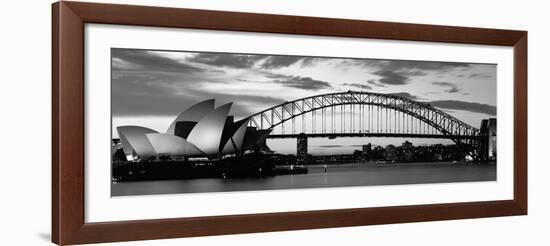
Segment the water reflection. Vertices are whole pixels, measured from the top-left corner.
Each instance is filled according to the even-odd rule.
[[[346,164],[335,166],[328,166],[325,172],[325,166],[320,165],[308,167],[309,174],[285,175],[261,178],[233,179],[205,179],[149,181],[113,183],[111,187],[113,196],[136,195],[165,194],[213,192],[262,190],[285,189],[360,186],[410,184],[461,182],[484,181],[496,181],[496,165],[474,165],[442,163],[420,163],[415,164],[370,165],[358,164]]]

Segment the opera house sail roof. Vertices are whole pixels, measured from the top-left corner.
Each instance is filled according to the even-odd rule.
[[[185,139],[180,137],[168,134],[156,133],[150,133],[145,135],[149,141],[158,155],[175,156],[198,156],[205,154],[194,145],[190,143]]]
[[[119,135],[124,153],[130,161],[148,160],[167,157],[175,159],[179,158],[196,157],[200,157],[217,158],[223,155],[232,154],[241,154],[244,150],[244,144],[250,137],[255,138],[257,136],[246,136],[250,129],[248,129],[249,118],[242,119],[233,123],[233,116],[227,116],[233,103],[228,103],[216,108],[214,99],[210,99],[193,105],[178,115],[170,125],[165,133],[159,133],[156,131],[148,128],[137,126],[121,126],[116,128]]]
[[[233,124],[232,125],[232,129],[228,130],[228,138],[222,140],[220,147],[220,153],[225,154],[239,152],[242,150],[246,130],[249,120],[248,118],[247,118]]]
[[[231,107],[232,103],[228,103],[214,110],[209,113],[202,119],[201,119],[191,131],[187,139],[194,144],[200,149],[207,155],[217,155],[219,152],[219,147],[221,139],[222,134],[224,129],[225,121]]]
[[[156,156],[156,153],[152,145],[146,137],[146,134],[151,133],[157,133],[156,131],[148,128],[137,126],[121,126],[116,128],[119,135],[125,155],[134,159],[133,156],[138,156],[142,159],[149,159]]]
[[[203,117],[214,109],[215,101],[214,99],[210,99],[196,104],[187,109],[180,114],[170,125],[166,133],[171,134],[175,134],[175,127],[177,122],[196,122],[200,121]]]

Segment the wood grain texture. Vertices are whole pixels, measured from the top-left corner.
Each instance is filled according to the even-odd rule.
[[[53,171],[52,182],[54,183],[52,193],[56,201],[52,204],[53,210],[52,219],[56,227],[52,229],[52,234],[57,243],[64,244],[74,241],[74,237],[84,224],[84,66],[84,56],[83,52],[84,38],[84,27],[82,19],[65,5],[61,3],[53,6],[55,10],[54,27],[57,45],[52,56],[54,60],[53,69],[54,78],[52,91],[54,91],[52,98],[53,102],[52,128],[54,129],[52,138],[54,143],[52,156],[56,156],[52,159]]]
[[[527,165],[528,159],[527,155],[528,151],[528,96],[527,76],[528,72],[527,67],[527,32],[524,32],[524,35],[518,40],[514,46],[514,199],[524,212],[526,215],[528,208],[528,172]]]
[[[59,3],[55,3],[52,7],[52,41],[51,46],[52,58],[52,92],[51,105],[52,109],[51,130],[52,135],[51,140],[52,162],[51,160],[52,170],[51,175],[52,197],[51,211],[52,215],[51,221],[52,235],[52,241],[59,242],[59,210],[60,206],[59,197],[59,173],[58,171],[60,167],[59,158],[59,126],[59,78],[59,30]]]
[[[72,2],[65,2],[71,9],[79,14],[86,22],[97,23],[130,25],[221,30],[294,34],[382,39],[421,41],[444,42],[513,46],[522,35],[521,31],[463,27],[430,25],[387,22],[311,17],[263,14],[219,11],[184,9],[160,7],[94,4],[88,4]]]
[[[416,222],[426,221],[460,219],[517,215],[522,214],[514,201],[493,201],[491,202],[483,202],[406,206],[347,209],[295,212],[260,214],[202,217],[177,219],[166,219],[103,223],[92,223],[85,225],[79,236],[74,243],[139,240],[229,234],[278,231],[353,226]]]
[[[121,5],[68,2],[53,3],[52,9],[52,241],[60,245],[105,242],[260,232],[398,223],[518,215],[527,214],[527,32],[521,31],[411,24],[309,17],[259,14]],[[512,46],[514,50],[514,200],[406,206],[364,208],[295,212],[148,220],[96,223],[85,223],[84,216],[84,23],[95,23],[217,30],[364,38]]]

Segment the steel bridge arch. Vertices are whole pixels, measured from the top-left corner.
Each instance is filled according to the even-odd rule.
[[[402,112],[428,124],[459,145],[467,145],[469,152],[473,152],[471,146],[475,145],[475,138],[479,136],[479,130],[436,108],[426,103],[415,101],[411,99],[395,95],[369,92],[353,91],[330,93],[317,95],[286,102],[272,107],[250,116],[250,120],[249,125],[261,129],[271,129],[289,120],[318,110],[345,105],[371,105],[394,110]],[[472,136],[467,139],[454,137],[452,136]]]

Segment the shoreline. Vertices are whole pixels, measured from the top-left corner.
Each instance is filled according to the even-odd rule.
[[[496,162],[475,163],[457,162],[440,161],[436,162],[414,162],[404,163],[406,162],[386,163],[365,162],[359,163],[335,163],[325,164],[303,165],[293,165],[308,168],[323,168],[326,166],[327,168],[348,167],[381,167],[379,168],[388,167],[392,167],[415,166],[492,166],[496,165]],[[284,165],[287,167],[290,165]]]

